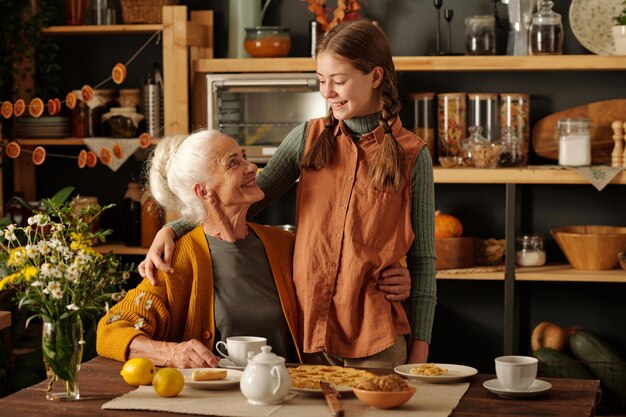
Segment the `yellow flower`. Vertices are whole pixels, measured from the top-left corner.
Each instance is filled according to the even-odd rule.
[[[38,271],[36,267],[32,266],[27,266],[21,271],[20,271],[23,275],[24,280],[29,281],[30,281],[38,275]]]
[[[9,258],[7,262],[8,265],[14,267],[23,267],[26,256],[26,251],[24,247],[18,247],[9,251]]]
[[[0,291],[4,290],[4,289],[7,285],[11,284],[17,280],[20,276],[22,272],[16,272],[16,273],[9,275],[5,276],[1,281],[0,279]]]

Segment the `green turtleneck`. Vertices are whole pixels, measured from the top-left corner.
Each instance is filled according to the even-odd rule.
[[[416,160],[411,183],[411,216],[415,239],[407,254],[407,264],[411,279],[411,294],[405,305],[412,328],[412,338],[430,342],[436,302],[435,258],[434,249],[434,184],[431,158],[427,148],[423,147]],[[303,157],[308,123],[304,122],[293,129],[283,141],[270,161],[257,177],[257,183],[265,194],[265,198],[251,207],[249,211],[250,218],[279,197],[291,187],[299,177],[299,161]],[[380,112],[370,115],[345,120],[346,127],[350,130],[353,140],[358,141],[363,134],[370,132],[378,126]],[[183,221],[177,221],[171,224],[177,236],[180,236],[194,227]]]

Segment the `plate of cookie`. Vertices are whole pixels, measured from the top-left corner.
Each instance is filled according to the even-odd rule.
[[[243,372],[238,370],[213,368],[190,368],[186,369],[179,369],[183,376],[185,381],[185,385],[191,388],[198,389],[206,389],[213,390],[230,388],[239,384]]]
[[[352,386],[363,379],[375,377],[373,373],[365,370],[347,367],[320,365],[301,365],[294,368],[288,368],[291,380],[291,390],[298,394],[308,396],[323,396],[320,386],[320,381],[325,381],[331,384],[340,393],[346,395],[353,395]]]
[[[430,383],[451,383],[460,381],[478,373],[477,369],[468,366],[452,364],[430,363],[422,363],[420,364],[407,364],[395,367],[394,371],[398,374],[408,379],[413,380]]]

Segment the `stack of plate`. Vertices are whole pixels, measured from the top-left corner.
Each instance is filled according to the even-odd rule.
[[[26,117],[21,117],[15,118],[14,137],[19,138],[65,138],[71,136],[71,118],[66,116],[55,116],[51,117],[42,117],[38,118]]]

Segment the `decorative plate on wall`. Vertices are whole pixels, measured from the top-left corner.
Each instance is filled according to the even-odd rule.
[[[614,25],[613,17],[618,15],[622,8],[622,0],[573,0],[570,6],[569,13],[569,19],[571,28],[576,38],[580,43],[584,47],[595,54],[602,55],[614,55],[614,46],[611,27]]]

